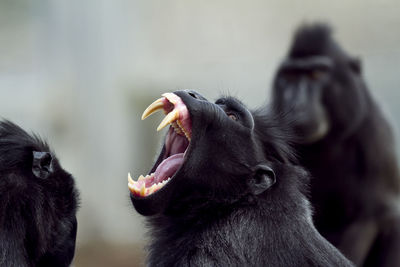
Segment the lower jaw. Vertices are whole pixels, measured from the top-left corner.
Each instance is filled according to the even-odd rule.
[[[171,179],[182,165],[184,160],[184,153],[179,153],[171,156],[165,159],[159,164],[154,172],[148,175],[144,176],[140,176],[137,181],[133,181],[133,180],[129,175],[128,180],[129,181],[128,186],[131,192],[134,196],[141,197],[146,197],[156,192],[166,185]]]

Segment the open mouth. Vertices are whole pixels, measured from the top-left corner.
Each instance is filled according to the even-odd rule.
[[[172,93],[164,93],[162,98],[160,98],[153,102],[144,112],[141,119],[143,120],[152,114],[160,110],[163,110],[166,116],[156,130],[159,131],[168,125],[171,125],[169,129],[166,137],[163,151],[155,164],[149,174],[145,176],[140,175],[135,182],[128,173],[128,188],[133,196],[142,197],[146,197],[154,193],[162,188],[168,183],[183,164],[185,153],[189,145],[191,137],[191,121],[188,109],[180,97]]]

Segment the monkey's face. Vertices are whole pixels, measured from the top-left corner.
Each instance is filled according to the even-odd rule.
[[[305,144],[310,144],[315,143],[329,136],[343,137],[348,135],[362,120],[366,114],[366,93],[365,86],[360,75],[360,64],[356,59],[348,57],[342,51],[329,51],[325,54],[296,58],[289,58],[284,61],[278,71],[275,79],[273,93],[273,102],[278,112],[286,114],[291,121],[294,129],[298,137],[298,143]]]
[[[327,57],[317,56],[308,58],[292,59],[285,60],[278,71],[274,84],[273,99],[276,109],[280,112],[289,115],[297,136],[299,136],[299,142],[304,143],[313,143],[325,137],[329,132],[331,125],[327,111],[323,103],[323,96],[327,88],[331,83],[331,69],[333,64],[331,59]]]
[[[140,176],[136,182],[129,177],[129,188],[131,192],[131,199],[138,212],[144,215],[150,215],[159,213],[166,209],[172,200],[181,200],[192,197],[205,197],[210,196],[214,198],[228,199],[232,200],[248,193],[257,183],[252,179],[257,176],[267,173],[269,177],[273,177],[273,171],[264,165],[262,166],[258,163],[263,162],[263,155],[255,139],[254,130],[254,120],[250,111],[239,101],[233,98],[220,98],[213,104],[194,91],[178,91],[174,93],[167,93],[150,105],[143,115],[143,119],[157,110],[163,110],[166,116],[157,129],[170,125],[163,148],[154,166],[146,176]]]
[[[17,191],[28,198],[33,197],[33,199],[45,199],[47,204],[52,205],[52,209],[57,209],[57,214],[65,214],[74,213],[77,205],[77,191],[76,193],[73,177],[61,167],[57,158],[46,143],[38,137],[30,135],[18,126],[8,121],[0,121],[0,176],[1,180],[8,183],[8,186],[19,189]]]

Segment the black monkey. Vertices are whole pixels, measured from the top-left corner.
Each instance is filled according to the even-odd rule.
[[[0,266],[15,267],[52,266],[69,266],[74,256],[76,232],[77,228],[76,214],[78,193],[74,185],[73,177],[62,169],[57,159],[46,143],[36,136],[32,136],[16,125],[8,121],[0,121]]]
[[[287,56],[278,70],[275,78],[272,99],[277,112],[286,114],[287,119],[291,121],[299,137],[296,146],[301,164],[311,172],[311,201],[315,209],[315,224],[320,233],[336,246],[350,259],[358,265],[371,266],[400,266],[400,221],[399,204],[400,182],[394,143],[391,128],[367,89],[362,76],[360,60],[350,56],[332,39],[330,26],[323,24],[313,24],[299,27]]]
[[[158,128],[159,130],[171,123],[160,155],[147,177],[140,176],[136,182],[128,175],[132,203],[137,211],[143,215],[147,216],[152,239],[149,246],[148,265],[153,266],[353,266],[348,260],[319,234],[313,226],[309,204],[305,196],[308,177],[304,170],[290,164],[291,151],[286,142],[286,133],[270,119],[251,112],[238,100],[228,97],[218,99],[214,105],[194,91],[178,91],[165,94],[144,112],[143,119],[157,110],[164,110],[166,116]]]

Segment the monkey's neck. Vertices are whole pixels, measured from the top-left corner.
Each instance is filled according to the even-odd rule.
[[[307,266],[305,260],[314,260],[309,251],[317,249],[328,251],[332,250],[315,230],[310,219],[302,212],[293,210],[294,203],[284,207],[277,203],[278,209],[265,203],[249,206],[244,206],[236,208],[224,213],[213,210],[188,220],[163,215],[154,217],[150,220],[152,239],[149,249],[148,263],[152,266],[184,266],[192,264],[196,266],[237,266],[241,264],[257,266],[265,266],[271,263],[282,264],[286,266],[293,266],[297,263],[305,263],[299,266]],[[287,250],[295,251],[289,258]]]

